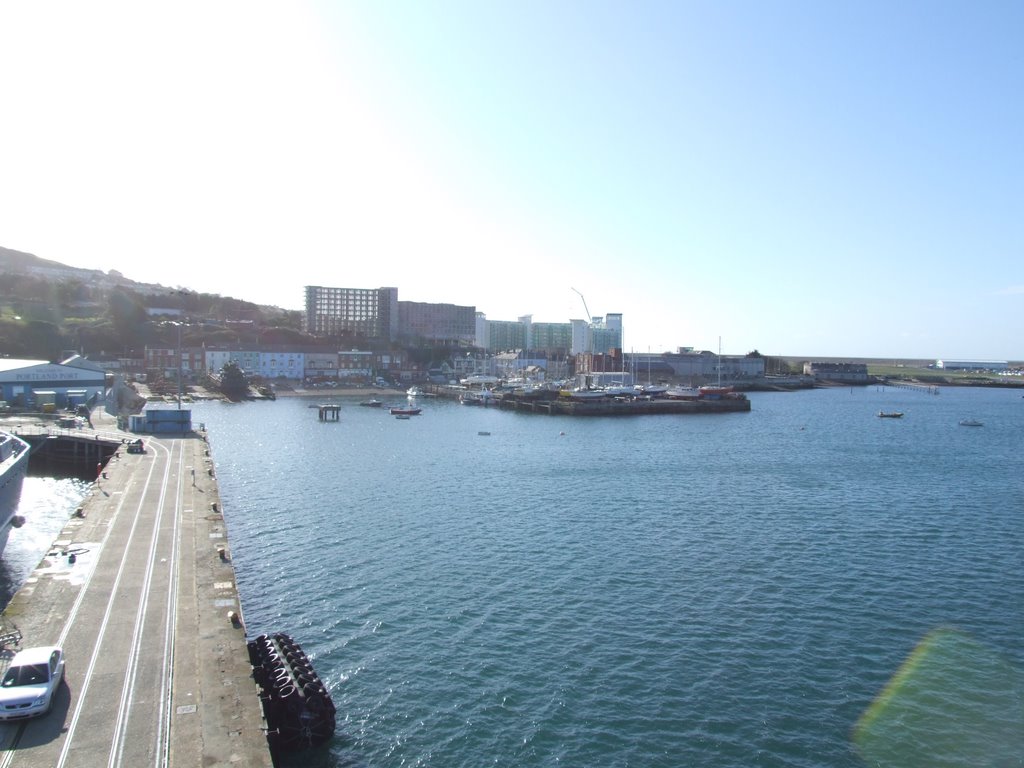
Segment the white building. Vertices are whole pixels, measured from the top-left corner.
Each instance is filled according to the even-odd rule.
[[[964,370],[993,371],[995,372],[1008,370],[1009,366],[1007,361],[980,361],[958,360],[936,360],[936,368],[947,370]]]

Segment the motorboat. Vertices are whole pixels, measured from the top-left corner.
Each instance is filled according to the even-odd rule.
[[[699,396],[703,399],[719,399],[725,396],[731,395],[734,391],[734,387],[730,385],[707,385],[699,387]]]
[[[880,418],[902,418],[904,414],[903,412],[894,411],[892,412],[879,411],[878,416]]]
[[[663,396],[669,399],[684,400],[696,400],[700,398],[701,394],[701,390],[696,387],[685,387],[678,386],[667,388]]]
[[[577,388],[570,390],[560,390],[560,396],[570,398],[576,400],[593,400],[602,399],[608,397],[608,393],[602,389],[595,389]]]
[[[978,427],[983,426],[983,422],[975,419],[964,419],[959,421],[959,426]]]
[[[401,416],[407,416],[419,415],[422,411],[422,409],[417,407],[400,407],[396,406],[389,409],[390,415]]]
[[[372,400],[364,401],[360,402],[360,405],[366,407],[380,407],[383,405],[382,401],[375,399],[370,399]]]

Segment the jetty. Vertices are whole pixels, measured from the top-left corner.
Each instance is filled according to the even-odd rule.
[[[318,406],[318,417],[320,421],[338,421],[340,417],[340,405],[334,404],[322,404]]]
[[[262,709],[247,650],[246,634],[215,472],[205,434],[145,435],[141,446],[136,435],[118,430],[115,419],[95,411],[94,428],[65,431],[34,425],[6,425],[41,450],[54,451],[55,458],[97,467],[91,491],[0,616],[1,660],[7,661],[19,648],[60,644],[66,653],[66,676],[49,713],[38,718],[0,722],[0,760],[4,766],[67,768],[74,766],[273,766]]]

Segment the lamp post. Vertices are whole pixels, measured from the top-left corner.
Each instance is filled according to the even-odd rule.
[[[177,378],[177,409],[181,411],[182,385],[182,376],[183,372],[182,359],[182,342],[181,323],[177,322],[177,363],[178,367]]]

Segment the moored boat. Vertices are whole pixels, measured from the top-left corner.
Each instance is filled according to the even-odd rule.
[[[699,388],[691,386],[687,387],[676,386],[667,388],[662,394],[665,398],[680,400],[696,400],[700,398],[701,392]]]
[[[975,419],[964,419],[959,421],[959,425],[962,426],[979,427],[983,426],[983,422]]]
[[[734,393],[734,387],[730,385],[707,385],[699,387],[699,396],[704,399],[717,399]]]
[[[559,392],[560,396],[578,400],[594,400],[608,397],[607,391],[600,389],[593,389],[578,388],[570,390],[562,390]]]
[[[417,407],[391,407],[389,411],[391,415],[400,416],[406,416],[419,415],[423,409]]]

